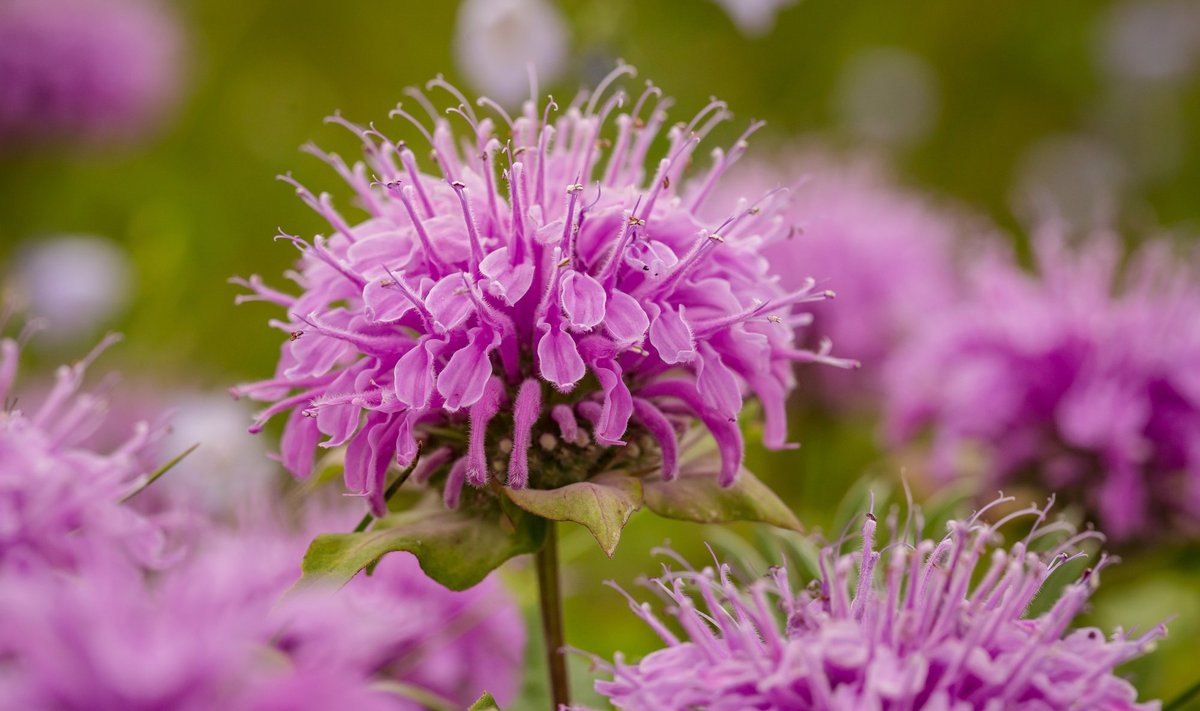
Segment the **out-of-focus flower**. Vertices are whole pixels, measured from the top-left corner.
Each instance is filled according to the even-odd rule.
[[[244,423],[249,413],[243,404],[231,400],[226,392],[184,392],[164,396],[159,406],[169,413],[170,425],[158,448],[161,457],[165,459],[185,451],[193,445],[200,445],[179,463],[156,485],[168,490],[168,495],[196,500],[212,514],[237,512],[240,504],[248,500],[255,500],[267,495],[277,469],[269,461],[262,441],[246,434]]]
[[[143,485],[151,470],[144,455],[162,431],[143,422],[136,423],[124,442],[110,451],[95,451],[87,445],[90,437],[103,422],[108,405],[101,396],[79,392],[87,367],[114,338],[109,337],[84,359],[73,365],[59,367],[54,386],[39,403],[23,401],[13,388],[20,352],[16,340],[0,339],[0,397],[5,407],[0,413],[0,570],[48,565],[70,567],[96,547],[119,547],[144,564],[165,563],[167,556],[165,532],[155,521],[121,502]]]
[[[1195,0],[1125,0],[1112,5],[1099,26],[1097,49],[1099,65],[1118,77],[1131,80],[1170,83],[1186,79],[1200,63],[1200,3]]]
[[[790,156],[777,163],[745,162],[734,169],[713,202],[721,205],[721,198],[792,184],[785,213],[790,237],[765,247],[764,254],[777,267],[784,288],[802,287],[804,275],[811,275],[820,287],[833,290],[838,298],[814,308],[811,335],[831,340],[840,354],[858,360],[864,367],[855,373],[826,368],[810,374],[819,383],[821,396],[832,406],[877,407],[885,362],[901,341],[934,311],[951,306],[959,290],[954,244],[957,236],[966,230],[968,221],[915,192],[894,185],[879,164],[867,159],[839,160],[815,151]]]
[[[620,709],[640,709],[732,711],[743,709],[917,709],[1072,708],[1152,709],[1156,703],[1137,704],[1135,688],[1113,672],[1122,663],[1145,652],[1165,630],[1160,626],[1138,636],[1119,631],[1107,638],[1095,628],[1067,630],[1094,590],[1107,557],[1067,584],[1051,608],[1037,617],[1027,617],[1027,608],[1055,572],[1078,555],[1074,547],[1095,532],[1076,535],[1055,546],[1038,546],[1045,533],[1063,528],[1055,523],[1011,546],[999,545],[997,529],[1021,513],[1043,521],[1046,511],[1031,507],[991,525],[976,517],[949,523],[949,533],[941,540],[897,538],[895,511],[889,518],[893,544],[876,548],[876,518],[868,513],[862,529],[862,551],[841,555],[835,546],[821,551],[818,580],[797,591],[782,567],[743,589],[736,584],[727,566],[667,573],[648,586],[667,602],[665,610],[678,625],[669,628],[647,605],[630,598],[630,607],[660,635],[667,646],[630,665],[618,656],[614,663],[598,662],[612,677],[596,682],[596,689]]]
[[[1046,137],[1036,142],[1020,155],[1016,169],[1016,181],[1012,198],[1014,210],[1031,225],[1049,221],[1064,221],[1078,230],[1092,230],[1113,223],[1130,177],[1126,163],[1111,144],[1102,138],[1083,134]]]
[[[18,252],[10,278],[10,288],[16,292],[13,298],[25,303],[28,311],[44,321],[45,327],[38,337],[44,340],[72,343],[91,338],[125,308],[131,295],[133,268],[125,251],[112,241],[100,237],[81,235],[62,235],[30,242]]]
[[[1200,509],[1200,396],[1194,365],[1200,357],[1200,296],[1194,268],[1179,265],[1168,244],[1148,242],[1121,273],[1121,250],[1117,239],[1103,234],[1074,252],[1052,231],[1035,239],[1040,275],[1028,275],[1003,256],[981,259],[971,275],[973,287],[955,309],[933,316],[895,359],[888,375],[887,430],[895,443],[932,431],[932,471],[945,479],[958,475],[964,451],[983,450],[986,480],[981,490],[993,489],[1017,480],[1066,494],[1090,507],[1108,533],[1118,539],[1160,534],[1175,528],[1197,533]]]
[[[856,137],[867,142],[889,146],[905,146],[915,143],[927,135],[935,123],[939,108],[937,80],[933,70],[925,59],[907,50],[889,47],[872,49],[855,55],[841,74],[836,95],[836,107],[843,125]]]
[[[53,139],[75,143],[136,138],[152,126],[179,93],[181,33],[173,17],[153,0],[6,0],[0,4],[0,116],[0,148],[32,139]]]
[[[454,44],[457,63],[462,74],[473,87],[507,106],[517,105],[530,92],[530,70],[544,81],[551,82],[561,75],[568,58],[569,32],[565,19],[554,2],[546,0],[464,0],[459,7]]]
[[[246,404],[232,400],[227,392],[194,390],[169,381],[120,374],[121,378],[110,377],[105,390],[119,390],[120,397],[106,401],[103,416],[87,439],[89,449],[104,451],[118,448],[140,422],[157,423],[162,433],[135,455],[143,470],[149,471],[184,454],[160,479],[136,496],[135,505],[139,510],[169,512],[176,518],[184,514],[197,520],[211,518],[234,520],[242,515],[256,517],[262,504],[276,494],[278,468],[272,462],[264,440],[247,434],[244,424],[251,412]],[[45,396],[45,386],[23,388],[22,399]]]
[[[795,4],[798,0],[714,0],[728,15],[741,32],[748,37],[758,37],[769,33],[774,26],[777,15],[784,9]]]
[[[82,562],[76,574],[50,573],[0,577],[0,706],[11,708],[99,709],[215,709],[249,710],[354,708],[416,711],[426,706],[386,685],[397,681],[455,705],[466,706],[486,688],[498,698],[510,700],[517,686],[524,637],[520,614],[493,579],[467,592],[452,593],[426,578],[410,555],[391,555],[369,576],[362,574],[342,590],[306,589],[281,598],[296,578],[305,539],[264,527],[260,531],[210,532],[189,560],[149,579],[133,567],[98,556]]]
[[[305,255],[293,276],[302,294],[289,296],[250,278],[251,297],[286,307],[289,319],[275,324],[288,333],[275,378],[234,390],[269,403],[254,429],[277,413],[290,412],[282,443],[282,462],[298,477],[310,474],[316,448],[346,445],[345,483],[383,514],[386,471],[393,462],[405,467],[415,459],[420,441],[450,464],[444,494],[455,506],[464,482],[481,487],[492,477],[496,457],[508,471],[500,480],[512,488],[554,488],[606,470],[632,468],[639,453],[655,452],[667,480],[678,471],[678,431],[699,420],[709,429],[721,448],[721,484],[732,484],[742,462],[743,442],[736,422],[746,393],[756,394],[766,411],[765,444],[786,447],[786,396],[793,385],[795,361],[839,361],[794,347],[795,305],[826,298],[810,282],[789,293],[778,285],[761,250],[787,234],[776,192],[753,203],[744,200],[722,221],[704,222],[697,214],[720,176],[743,153],[752,125],[729,153],[716,149],[713,166],[701,180],[684,181],[683,173],[701,139],[728,114],[716,100],[689,122],[667,130],[667,155],[646,171],[646,156],[667,118],[650,85],[627,113],[618,114],[611,148],[599,141],[605,122],[627,98],[611,85],[631,68],[622,66],[552,122],[545,118],[558,107],[527,104],[515,119],[478,116],[465,98],[439,78],[429,85],[454,95],[474,149],[462,152],[448,121],[431,108],[433,131],[412,120],[432,143],[442,177],[419,173],[412,150],[335,116],[365,141],[366,163],[352,166],[315,148],[354,188],[371,217],[353,227],[333,208],[330,198],[298,187],[298,194],[333,225],[333,234],[306,242],[286,235]],[[439,435],[469,427],[469,437]]]

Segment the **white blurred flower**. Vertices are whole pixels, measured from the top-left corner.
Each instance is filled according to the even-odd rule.
[[[545,0],[464,0],[459,8],[455,39],[455,54],[460,71],[476,90],[503,104],[516,106],[529,92],[527,67],[532,67],[540,81],[552,82],[560,75],[567,58],[569,38],[567,24],[556,6]]]
[[[1200,62],[1200,0],[1127,0],[1114,5],[1102,20],[1097,50],[1100,64],[1116,76],[1135,80],[1168,82],[1181,80],[1194,71]]]
[[[742,34],[751,37],[755,37],[765,35],[773,29],[776,17],[782,9],[795,4],[797,0],[713,0],[726,12]]]
[[[936,77],[928,62],[914,53],[898,48],[874,48],[860,53],[851,59],[841,76],[835,97],[837,111],[844,126],[858,138],[887,145],[909,145],[926,136],[936,121],[939,100]]]
[[[159,446],[163,457],[173,457],[195,444],[200,446],[186,457],[155,486],[164,486],[174,494],[185,496],[215,514],[235,513],[240,502],[260,500],[267,491],[276,468],[268,459],[263,438],[248,434],[246,424],[252,417],[245,404],[233,400],[224,392],[184,392],[169,399],[169,431]]]
[[[1133,180],[1139,181],[1164,179],[1176,174],[1183,165],[1191,136],[1185,111],[1178,93],[1168,86],[1146,83],[1122,82],[1111,86],[1099,106],[1095,118],[1096,130],[1109,139],[1127,164]]]
[[[1033,224],[1049,220],[1062,221],[1073,228],[1085,230],[1113,224],[1128,177],[1128,168],[1110,144],[1093,136],[1079,134],[1046,137],[1029,147],[1018,161],[1013,199],[1015,211]]]
[[[61,344],[89,339],[125,308],[133,291],[133,268],[124,249],[116,243],[101,237],[84,235],[61,235],[29,242],[17,253],[10,281],[19,300],[24,302],[30,314],[44,319],[46,327],[38,340]]]

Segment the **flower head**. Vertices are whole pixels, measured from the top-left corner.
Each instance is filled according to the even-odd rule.
[[[774,243],[764,251],[769,260],[778,265],[784,287],[795,288],[810,274],[822,288],[833,289],[838,299],[814,308],[815,320],[809,335],[832,340],[841,354],[861,362],[863,369],[850,373],[826,368],[816,374],[820,396],[830,404],[841,406],[875,406],[879,398],[881,373],[892,351],[932,312],[949,306],[960,289],[953,244],[961,222],[923,196],[892,184],[880,166],[866,159],[842,160],[816,152],[803,152],[778,163],[746,162],[734,169],[718,196],[735,199],[741,193],[794,182],[784,214],[791,229],[788,239]]]
[[[1088,505],[1106,531],[1117,540],[1151,535],[1175,528],[1195,533],[1200,514],[1200,397],[1193,371],[1200,354],[1200,295],[1192,266],[1180,266],[1166,243],[1149,243],[1120,271],[1121,250],[1115,238],[1101,235],[1074,251],[1052,232],[1036,239],[1040,275],[1029,275],[1001,255],[979,260],[970,290],[959,305],[928,321],[897,356],[888,375],[887,422],[892,441],[904,442],[928,430],[932,433],[932,470],[944,479],[960,475],[964,449],[983,453],[985,489],[1017,481],[1066,494]]]
[[[1082,554],[1072,553],[1078,542],[1100,534],[1088,532],[1067,538],[1058,546],[1038,544],[1061,523],[1039,528],[1047,509],[1027,508],[990,525],[977,516],[952,522],[941,540],[897,538],[895,511],[888,519],[894,543],[877,549],[875,515],[866,514],[860,551],[843,555],[831,545],[819,555],[819,577],[804,589],[793,590],[783,567],[743,589],[737,586],[727,566],[667,573],[649,585],[664,599],[681,635],[661,621],[649,606],[630,599],[632,609],[662,637],[667,646],[630,666],[619,655],[613,664],[600,663],[612,676],[595,685],[619,709],[818,709],[1151,708],[1152,704],[1137,704],[1134,687],[1113,673],[1116,666],[1144,652],[1164,631],[1160,626],[1138,637],[1119,631],[1107,639],[1098,629],[1067,630],[1094,590],[1107,557],[1067,584],[1051,609],[1033,618],[1026,615],[1028,606],[1062,565]],[[1025,539],[1011,546],[1000,545],[996,529],[1021,514],[1035,516],[1035,526]]]
[[[297,297],[274,291],[255,278],[243,282],[258,298],[286,307],[289,320],[276,324],[288,334],[275,378],[236,390],[271,404],[254,428],[274,414],[291,411],[283,439],[282,461],[297,476],[311,472],[315,448],[346,445],[345,482],[381,513],[388,465],[412,463],[421,441],[448,469],[446,498],[454,504],[464,481],[480,487],[491,478],[496,458],[508,487],[550,488],[619,465],[637,452],[658,450],[666,479],[677,472],[676,433],[693,421],[704,422],[721,447],[723,483],[732,483],[743,457],[737,421],[745,392],[757,394],[766,412],[766,445],[786,446],[785,398],[793,385],[792,362],[833,359],[793,347],[794,306],[826,297],[808,284],[788,293],[772,278],[762,247],[785,236],[774,193],[754,203],[744,201],[721,222],[704,222],[697,214],[717,179],[743,152],[753,124],[729,153],[716,149],[712,167],[700,181],[684,180],[683,172],[702,138],[729,114],[716,100],[691,120],[666,131],[667,154],[647,171],[647,157],[667,119],[658,89],[648,85],[626,114],[626,94],[612,85],[633,69],[622,65],[589,94],[583,94],[555,119],[553,99],[541,109],[531,100],[514,119],[484,98],[500,118],[480,116],[455,89],[439,78],[429,84],[462,102],[448,112],[471,128],[462,138],[429,106],[432,130],[400,108],[393,113],[413,122],[431,145],[441,176],[421,173],[411,148],[334,116],[364,141],[366,162],[352,165],[314,148],[355,190],[368,218],[355,224],[333,209],[331,199],[297,186],[299,195],[330,222],[334,232],[309,242],[285,235],[304,253],[293,279],[302,289]],[[632,440],[656,441],[657,447],[620,448]],[[430,104],[421,91],[408,90],[419,104]]]
[[[124,441],[110,451],[95,451],[88,441],[104,421],[107,404],[101,396],[80,392],[86,368],[115,338],[110,336],[85,358],[74,365],[59,367],[54,385],[39,404],[18,397],[14,389],[20,349],[17,340],[0,339],[0,397],[5,407],[0,413],[0,570],[46,564],[69,567],[96,546],[121,548],[143,563],[155,564],[167,562],[166,537],[162,526],[121,501],[143,485],[153,469],[146,454],[163,431],[144,422],[136,423]]]
[[[0,6],[0,90],[0,144],[15,144],[29,138],[54,138],[89,141],[129,138],[138,135],[157,119],[177,93],[180,70],[179,52],[180,32],[173,19],[153,0],[8,0]]]
[[[0,707],[13,708],[97,709],[231,709],[237,711],[346,708],[416,711],[425,705],[388,689],[387,682],[399,682],[464,708],[486,689],[505,702],[513,697],[519,680],[524,636],[521,615],[494,579],[463,593],[450,592],[423,576],[413,557],[395,554],[382,561],[372,576],[362,574],[341,590],[307,589],[282,597],[296,578],[305,538],[274,528],[252,531],[209,531],[188,560],[151,577],[122,560],[93,555],[71,574],[42,570],[29,575],[0,577]]]

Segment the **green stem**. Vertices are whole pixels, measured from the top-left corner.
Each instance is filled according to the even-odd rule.
[[[1200,694],[1200,680],[1199,680],[1169,703],[1162,707],[1162,711],[1182,711],[1187,708],[1190,701]]]
[[[556,522],[548,521],[545,543],[536,555],[540,608],[553,711],[563,705],[569,705],[569,683],[565,657],[562,652],[564,645],[564,633],[557,544]]]
[[[388,502],[392,498],[413,472],[420,460],[421,452],[419,448],[413,461],[392,483],[385,492],[384,497],[384,503]],[[367,530],[374,517],[371,513],[366,513],[355,528],[353,533],[361,533]]]

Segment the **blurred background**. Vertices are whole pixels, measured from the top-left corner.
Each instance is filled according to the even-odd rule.
[[[353,121],[378,121],[396,135],[407,130],[385,118],[405,88],[438,75],[512,106],[526,95],[525,56],[538,64],[544,90],[569,100],[581,83],[595,83],[621,57],[677,101],[674,119],[692,114],[714,95],[727,101],[738,118],[716,138],[726,144],[753,117],[769,121],[748,154],[769,157],[777,144],[798,139],[871,156],[888,164],[899,181],[976,214],[1026,254],[1028,227],[1046,205],[1080,228],[1116,224],[1129,234],[1167,232],[1187,241],[1200,229],[1200,1],[1178,0],[881,3],[850,0],[568,0],[558,3],[500,0],[459,3],[311,3],[277,0],[182,0],[161,7],[178,36],[129,60],[147,73],[136,135],[63,124],[40,131],[0,123],[0,265],[5,295],[49,319],[47,330],[30,344],[32,364],[44,368],[82,354],[107,329],[123,332],[126,340],[105,357],[103,370],[122,371],[131,391],[157,397],[186,412],[192,439],[231,442],[209,466],[235,487],[241,475],[260,478],[274,433],[253,441],[228,430],[246,412],[220,394],[228,385],[269,375],[278,355],[279,334],[265,325],[275,311],[256,304],[235,307],[229,277],[261,274],[275,284],[297,254],[290,245],[271,240],[278,229],[306,236],[327,228],[275,175],[290,171],[316,192],[347,193],[328,167],[297,149],[310,140],[349,156],[355,150],[348,134],[321,121],[337,109]],[[867,488],[889,491],[905,462],[880,450],[873,418],[830,413],[804,398],[804,373],[792,432],[802,449],[770,456],[751,445],[750,466],[777,489],[810,528],[837,532],[861,507]],[[607,657],[618,648],[634,659],[655,642],[604,579],[630,587],[638,575],[658,569],[650,548],[666,541],[697,559],[707,539],[719,547],[761,546],[764,533],[747,525],[730,533],[635,515],[614,559],[606,560],[583,530],[566,530],[568,642]],[[1127,668],[1145,697],[1171,699],[1195,680],[1194,650],[1200,637],[1200,551],[1184,546],[1131,557],[1108,573],[1090,620],[1105,626],[1147,626],[1178,614],[1159,652]],[[508,575],[533,615],[533,577],[516,564]],[[526,694],[539,695],[541,651],[533,647]],[[588,700],[586,662],[579,658],[574,675],[581,699]],[[0,89],[19,67],[0,65]]]

